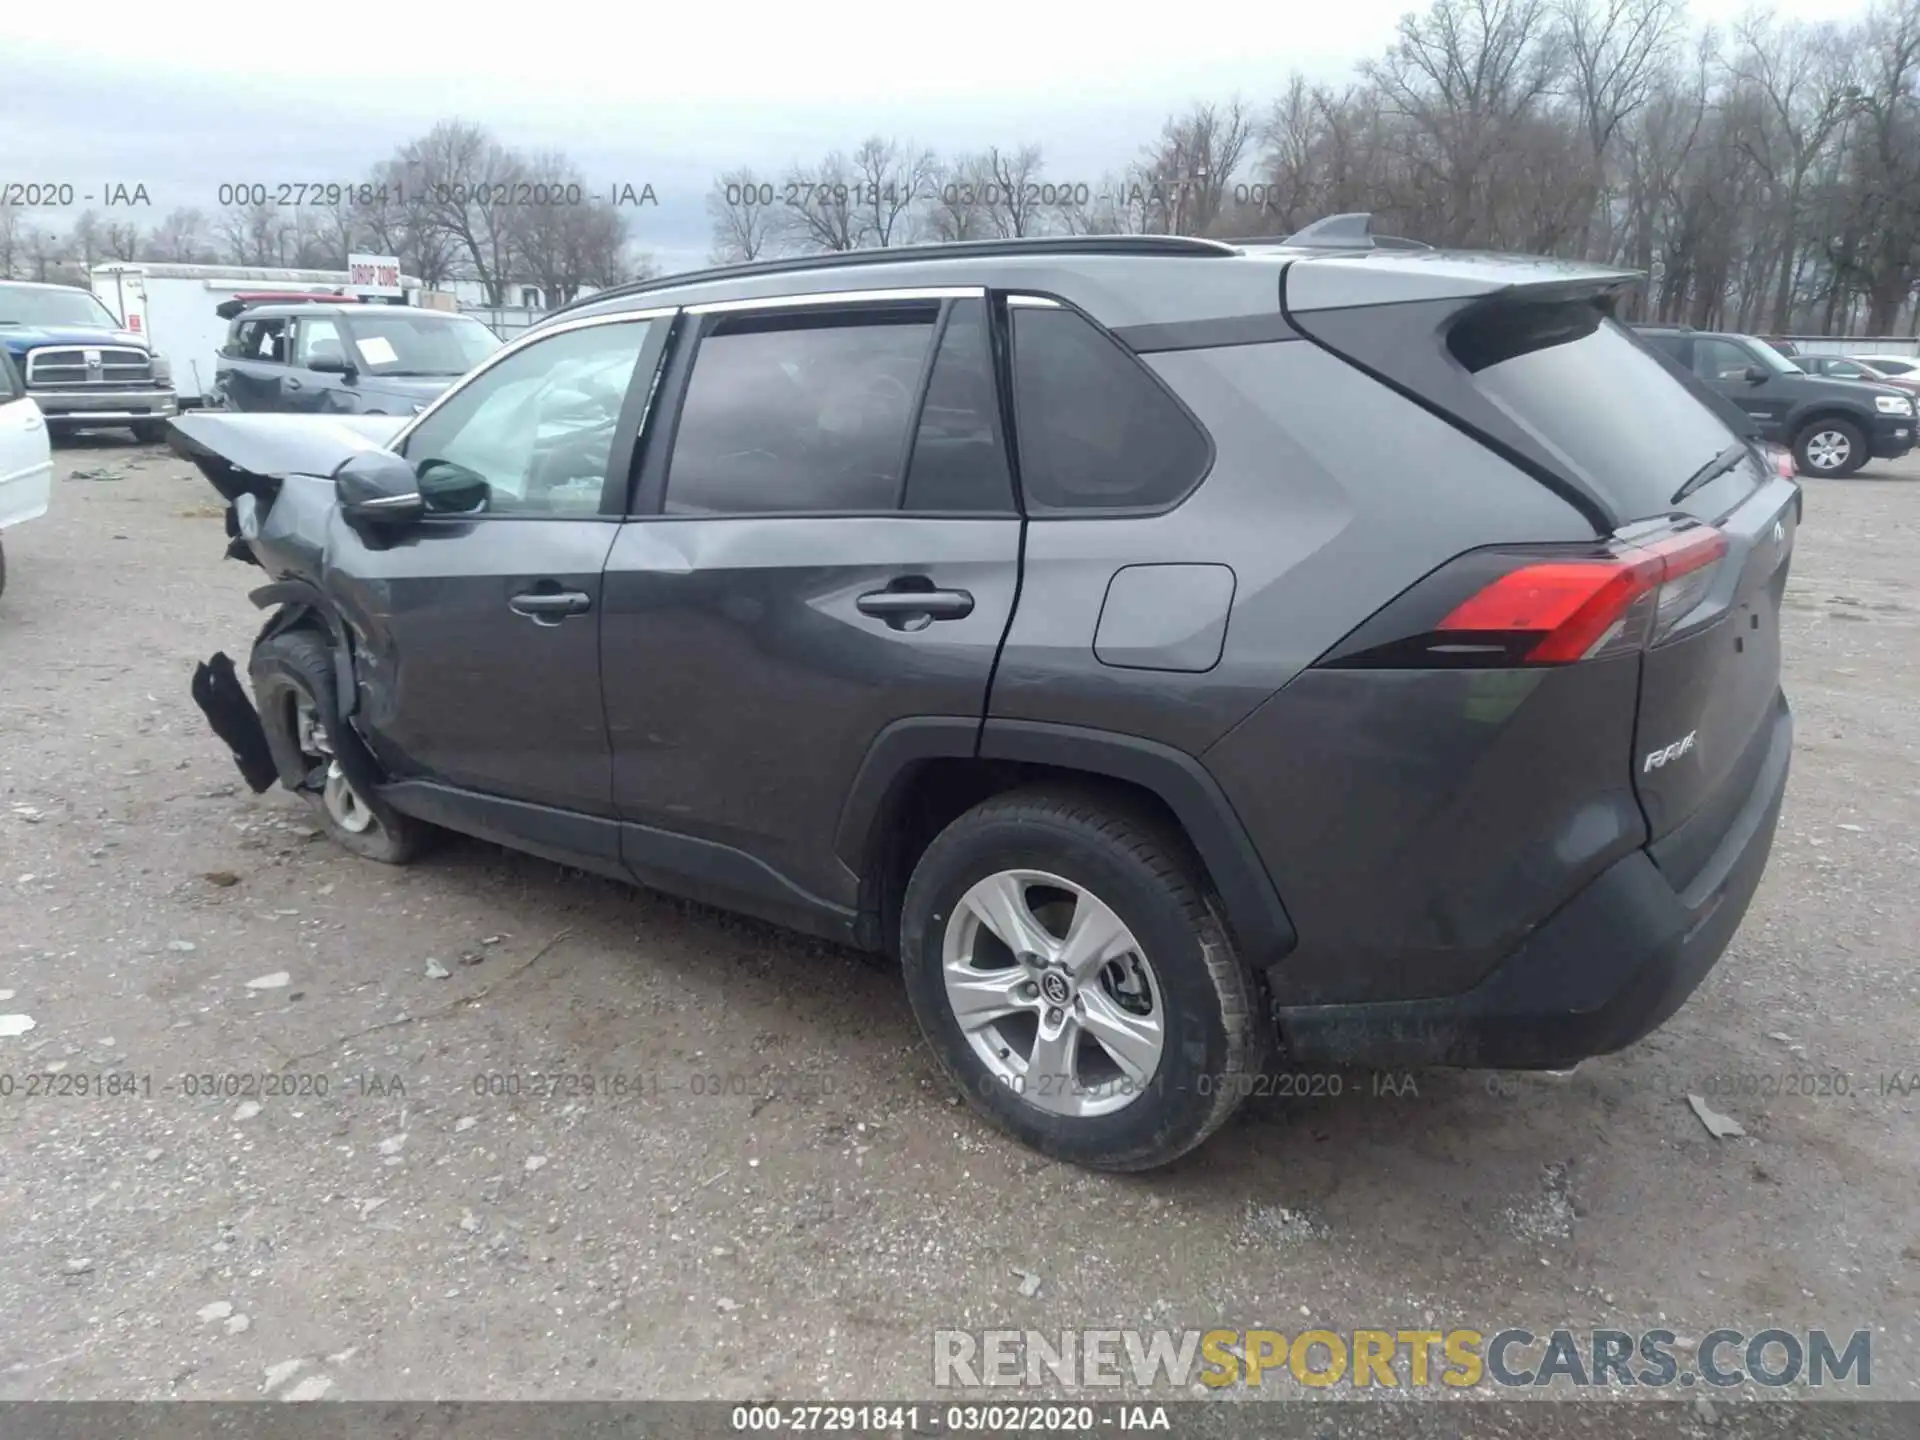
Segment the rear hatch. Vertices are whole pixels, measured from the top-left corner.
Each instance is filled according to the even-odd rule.
[[[1471,433],[1568,499],[1595,524],[1595,545],[1474,553],[1428,578],[1419,635],[1394,641],[1399,663],[1553,666],[1638,650],[1642,656],[1633,754],[1623,757],[1648,824],[1652,856],[1678,889],[1693,881],[1753,789],[1785,711],[1780,689],[1780,608],[1799,515],[1799,487],[1609,314],[1621,277],[1603,271],[1591,279],[1515,285],[1487,295],[1294,315],[1307,334]]]

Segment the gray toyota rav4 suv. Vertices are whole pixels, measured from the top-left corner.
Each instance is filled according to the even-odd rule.
[[[1283,242],[1104,236],[932,246],[739,266],[628,286],[550,316],[409,420],[189,416],[174,436],[230,501],[230,553],[266,569],[250,699],[224,654],[196,671],[194,694],[256,790],[281,781],[309,798],[331,835],[359,854],[399,862],[441,826],[895,955],[930,1047],[975,1107],[1047,1154],[1116,1170],[1164,1164],[1215,1131],[1273,1061],[1555,1068],[1628,1045],[1673,1014],[1729,944],[1766,864],[1787,773],[1792,729],[1780,685],[1780,603],[1800,510],[1799,490],[1610,315],[1634,275],[1593,266],[1377,244],[1364,217],[1339,217]]]

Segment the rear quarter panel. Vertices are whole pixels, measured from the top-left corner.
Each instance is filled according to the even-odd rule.
[[[990,710],[993,717],[1062,723],[1120,731],[1200,754],[1397,592],[1462,550],[1505,540],[1589,538],[1592,532],[1571,507],[1446,424],[1307,341],[1279,342],[1147,355],[1143,360],[1176,391],[1210,433],[1216,452],[1211,472],[1186,500],[1165,514],[1141,517],[1033,519],[1028,526],[1019,604],[996,673]],[[1199,674],[1101,664],[1093,644],[1110,581],[1123,566],[1172,562],[1227,566],[1234,576],[1232,605],[1218,664]]]
[[[1637,660],[1569,676],[1316,671],[1312,662],[1415,581],[1466,550],[1500,543],[1592,540],[1594,528],[1567,502],[1434,415],[1308,341],[1286,341],[1147,356],[1210,431],[1217,449],[1212,473],[1182,505],[1158,517],[1030,522],[1020,602],[993,688],[991,715],[1121,730],[1198,754],[1248,831],[1299,934],[1299,946],[1273,973],[1276,992],[1294,1001],[1463,989],[1576,884],[1646,838],[1629,777]],[[1101,666],[1090,644],[1111,575],[1123,565],[1171,561],[1228,566],[1236,579],[1220,663],[1204,674]]]

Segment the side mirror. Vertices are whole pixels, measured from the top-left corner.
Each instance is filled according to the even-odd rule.
[[[343,516],[350,524],[391,525],[417,520],[427,509],[412,466],[404,458],[387,450],[368,450],[355,453],[337,467],[333,474],[338,502]]]
[[[1744,378],[1750,385],[1757,385],[1765,382],[1769,377],[1768,371],[1757,365],[1749,365],[1744,372]]]
[[[356,372],[349,360],[343,355],[320,354],[309,357],[304,366],[310,372],[328,374],[351,375]]]

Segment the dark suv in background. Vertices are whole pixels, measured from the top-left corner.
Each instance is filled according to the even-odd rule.
[[[1900,388],[1808,374],[1797,362],[1757,337],[1726,333],[1645,327],[1637,333],[1746,412],[1764,439],[1790,447],[1800,472],[1829,477],[1852,475],[1872,458],[1895,459],[1908,453],[1915,444],[1915,397]]]
[[[1222,1124],[1279,1046],[1289,1061],[1558,1068],[1627,1045],[1672,1015],[1728,945],[1765,866],[1790,760],[1778,622],[1801,492],[1610,316],[1635,274],[1553,261],[1374,248],[1365,218],[1340,217],[1283,243],[1119,236],[908,247],[712,270],[596,295],[519,337],[417,418],[316,428],[212,414],[177,421],[178,442],[230,501],[235,551],[270,572],[253,599],[276,610],[250,658],[256,715],[224,655],[201,668],[195,694],[257,789],[281,780],[353,851],[398,862],[437,824],[899,956],[918,1021],[956,1084],[986,1115],[1046,1152],[1093,1166],[1142,1169],[1177,1157]]]
[[[247,305],[231,318],[228,337],[216,360],[215,389],[221,408],[238,411],[409,416],[424,408],[456,379],[501,347],[492,330],[469,316],[414,307],[351,303],[313,303],[288,300]]]

